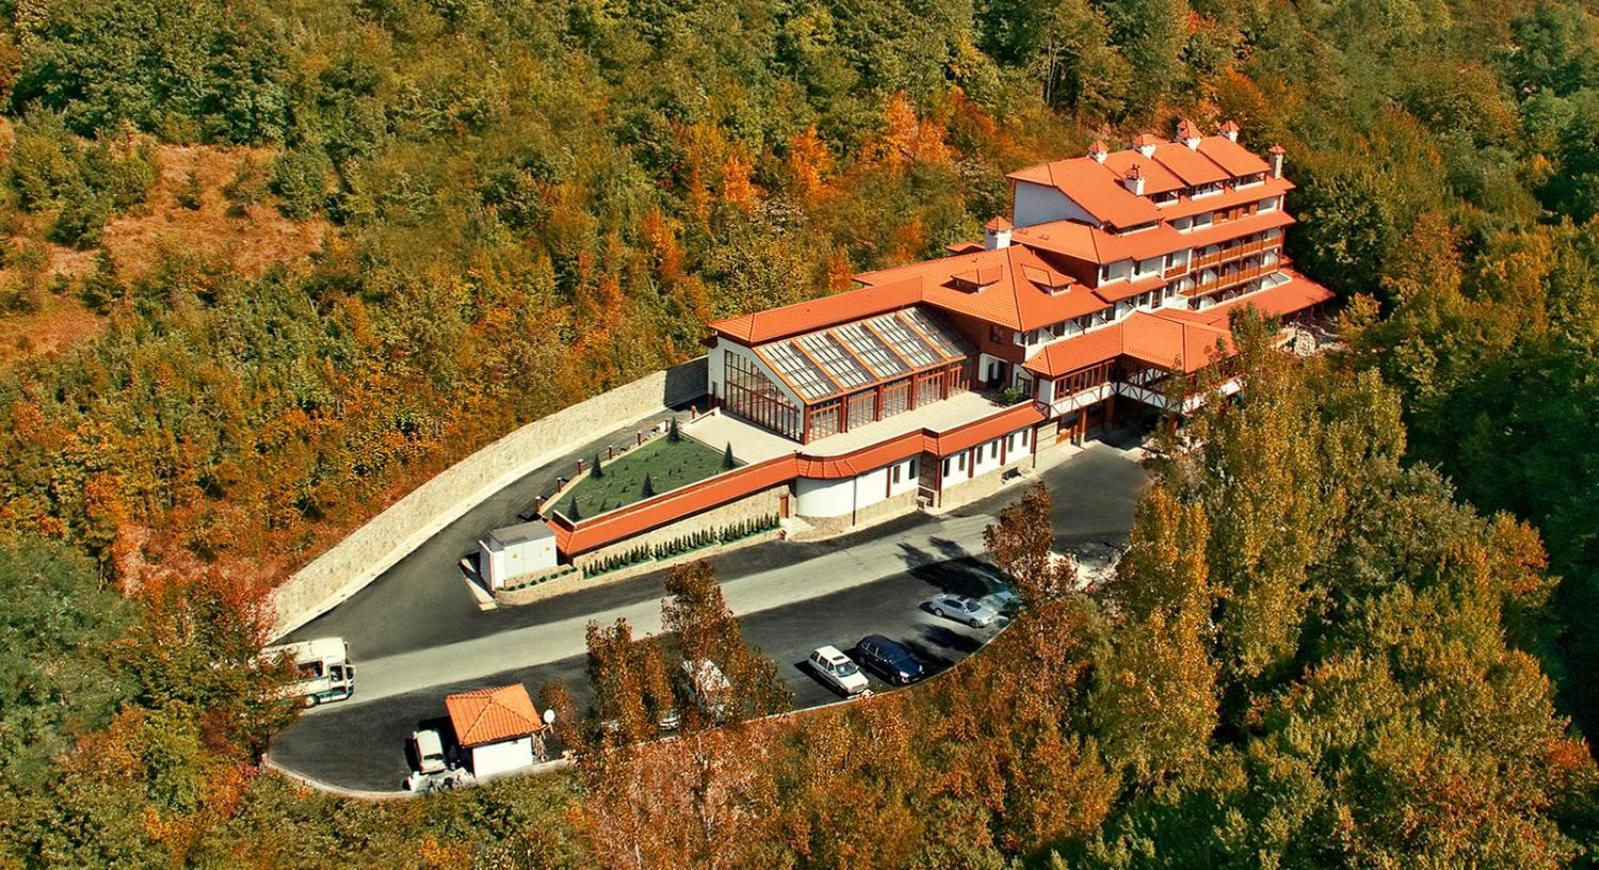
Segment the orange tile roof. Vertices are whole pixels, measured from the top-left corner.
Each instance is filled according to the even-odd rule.
[[[1024,331],[1043,327],[1102,309],[1106,305],[1088,289],[1028,247],[1014,244],[1006,247],[943,258],[857,275],[855,279],[871,285],[921,280],[924,303],[946,310],[975,317],[986,322]]]
[[[1188,185],[1199,185],[1224,181],[1230,178],[1231,174],[1205,156],[1179,143],[1165,143],[1155,149],[1154,158]]]
[[[1269,167],[1265,160],[1242,146],[1224,136],[1211,136],[1200,139],[1199,152],[1236,177],[1267,172]]]
[[[1335,298],[1334,292],[1290,268],[1282,268],[1282,272],[1290,278],[1288,282],[1236,298],[1191,314],[1205,319],[1207,323],[1225,326],[1230,322],[1231,315],[1247,306],[1253,306],[1263,314],[1278,317],[1289,315]]]
[[[1047,345],[1023,364],[1025,368],[1045,377],[1057,377],[1084,367],[1112,360],[1122,353],[1121,323],[1097,329],[1076,337]]]
[[[519,683],[500,687],[446,695],[445,705],[459,744],[464,747],[472,747],[525,737],[540,731],[545,727],[524,686]]]
[[[1103,166],[1120,178],[1136,166],[1145,179],[1145,195],[1153,195],[1182,189],[1186,186],[1182,180],[1154,159],[1145,157],[1137,151],[1128,150],[1107,154]]]
[[[1231,333],[1226,330],[1163,316],[1157,312],[1136,312],[1122,321],[1123,354],[1149,364],[1170,370],[1192,373],[1218,359],[1236,352]]]
[[[1135,226],[1160,219],[1159,212],[1152,202],[1127,190],[1118,179],[1118,175],[1088,156],[1062,160],[1023,169],[1010,174],[1008,178],[1054,187],[1098,220],[1119,227]]]
[[[1082,368],[1111,360],[1119,356],[1130,356],[1150,365],[1190,373],[1208,364],[1213,360],[1218,340],[1232,349],[1231,335],[1225,329],[1192,321],[1187,312],[1137,311],[1116,324],[1091,331],[1080,336],[1048,345],[1025,362],[1024,368],[1046,378],[1058,377]]]
[[[886,282],[787,306],[759,311],[713,322],[707,325],[711,330],[745,344],[757,344],[845,323],[911,306],[922,300],[922,289],[919,279],[896,282]]]

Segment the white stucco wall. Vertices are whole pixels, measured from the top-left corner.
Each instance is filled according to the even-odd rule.
[[[519,542],[499,549],[492,548],[487,540],[480,541],[480,563],[484,578],[488,581],[491,589],[499,589],[509,581],[522,576],[555,567],[558,561],[555,538],[551,536],[543,539]]]
[[[851,512],[854,498],[855,480],[851,478],[832,480],[801,478],[796,480],[796,513],[801,516],[824,517],[842,516]]]
[[[979,475],[998,468],[1002,464],[1000,457],[1002,449],[999,439],[981,443],[974,451],[973,468],[973,476]]]
[[[920,475],[919,459],[911,459],[889,466],[887,473],[891,476],[894,469],[899,469],[900,479],[898,483],[889,482],[888,487],[889,496],[896,496],[918,489]]]
[[[528,767],[534,763],[531,738],[525,737],[517,740],[483,745],[470,749],[472,771],[478,778]]]
[[[1013,219],[1016,226],[1022,227],[1059,220],[1075,220],[1098,226],[1100,222],[1056,188],[1020,181],[1014,184]]]

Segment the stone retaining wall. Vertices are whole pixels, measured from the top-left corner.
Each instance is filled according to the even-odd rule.
[[[703,396],[706,388],[706,357],[701,357],[670,369],[659,371],[527,424],[485,447],[421,485],[297,572],[272,593],[274,638],[295,629],[351,596],[425,541],[485,499],[529,473],[564,456],[595,437],[669,407]]]

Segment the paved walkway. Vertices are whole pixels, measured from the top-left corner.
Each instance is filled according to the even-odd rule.
[[[436,642],[390,649],[375,655],[365,650],[384,648],[370,632],[397,628],[394,614],[414,614],[418,603],[394,600],[348,604],[307,628],[315,635],[339,633],[332,623],[377,619],[377,626],[350,625],[346,631],[363,630],[350,641],[360,669],[357,696],[336,706],[345,708],[405,694],[425,687],[473,682],[513,667],[527,667],[571,658],[585,653],[585,628],[590,619],[606,623],[625,617],[638,634],[660,631],[661,573],[649,576],[561,596],[547,603],[483,614],[473,608],[470,635],[452,637],[450,632],[431,631]],[[1016,498],[1014,487],[970,507],[941,517],[916,515],[822,545],[772,543],[712,560],[722,572],[724,593],[733,612],[743,615],[789,606],[936,563],[975,556],[983,552],[982,533],[996,511]],[[1101,444],[1041,474],[1056,495],[1056,536],[1066,543],[1125,537],[1142,477],[1141,469],[1116,448]],[[438,629],[441,614],[432,613],[426,626]],[[413,643],[421,639],[417,632],[407,632]],[[346,607],[360,616],[340,615]]]

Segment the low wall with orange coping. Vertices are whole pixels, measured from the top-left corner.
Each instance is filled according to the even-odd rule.
[[[1043,414],[1030,402],[1003,409],[994,415],[939,433],[927,429],[909,432],[884,442],[839,456],[813,457],[798,452],[749,465],[575,523],[558,513],[549,519],[560,553],[570,560],[705,511],[803,477],[825,479],[852,477],[924,453],[946,456],[1043,420]]]

